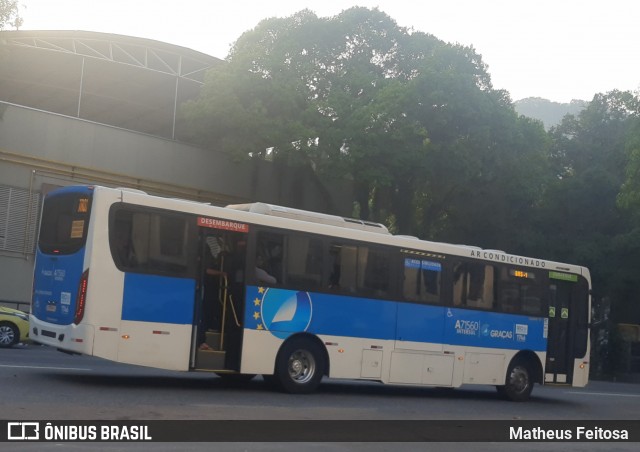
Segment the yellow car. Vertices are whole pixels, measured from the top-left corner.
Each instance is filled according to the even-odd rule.
[[[19,310],[0,306],[0,348],[8,348],[28,338],[29,328],[29,315]]]

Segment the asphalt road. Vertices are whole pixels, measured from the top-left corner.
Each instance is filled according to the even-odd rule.
[[[9,349],[0,349],[1,419],[11,420],[286,420],[456,420],[557,421],[558,427],[569,421],[640,420],[640,385],[593,381],[585,388],[535,387],[530,402],[514,403],[499,398],[494,387],[470,386],[454,390],[388,386],[377,383],[330,380],[324,382],[315,394],[299,396],[276,392],[259,377],[243,385],[230,385],[214,374],[172,372],[118,364],[91,357],[66,355],[48,347],[27,345]],[[139,444],[110,443],[90,444],[66,443],[70,450],[85,450],[89,445],[99,450],[270,450],[299,450],[299,444],[223,443],[204,444],[192,443],[178,445],[167,443]],[[455,443],[394,444],[390,443],[304,443],[304,450],[460,450]],[[532,450],[594,450],[636,450],[639,444],[609,443],[521,443],[517,449]],[[480,444],[465,443],[464,448],[476,450],[514,450],[515,444],[496,443]],[[0,444],[2,450],[25,450],[11,444]],[[36,450],[45,450],[53,444],[29,444]]]

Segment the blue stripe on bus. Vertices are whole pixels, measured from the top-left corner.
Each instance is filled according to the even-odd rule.
[[[547,345],[547,338],[546,319],[542,318],[492,312],[445,308],[445,333],[444,342],[449,344],[492,348],[515,349],[528,349],[536,351],[546,351]]]
[[[125,273],[122,315],[123,320],[178,324],[193,324],[195,294],[195,280],[191,279],[132,273]]]
[[[425,305],[410,303],[398,303],[397,331],[395,336],[396,340],[415,342],[442,343],[444,331],[444,327],[443,308],[438,306]]]
[[[342,295],[323,294],[254,287],[247,287],[247,307],[245,311],[245,327],[251,329],[268,330],[275,336],[283,339],[294,333],[305,331],[316,334],[412,342],[419,342],[507,349],[528,349],[538,351],[546,350],[546,336],[545,319],[518,315],[426,305],[350,297]]]

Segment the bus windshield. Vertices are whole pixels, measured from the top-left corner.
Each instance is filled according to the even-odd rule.
[[[46,254],[57,254],[62,255],[75,253],[83,247],[86,241],[91,203],[90,193],[86,189],[82,191],[63,191],[48,198],[44,204],[39,241],[40,251]]]

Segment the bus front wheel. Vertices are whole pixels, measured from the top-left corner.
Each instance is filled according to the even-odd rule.
[[[529,365],[526,360],[518,359],[512,362],[508,369],[506,377],[505,385],[497,387],[498,392],[513,401],[519,402],[528,400],[532,391],[534,383],[532,377],[532,373]]]
[[[325,366],[323,353],[319,345],[311,340],[306,338],[298,338],[285,343],[279,353],[276,362],[275,377],[280,387],[285,391],[289,393],[302,394],[310,393],[316,390],[322,378]]]

